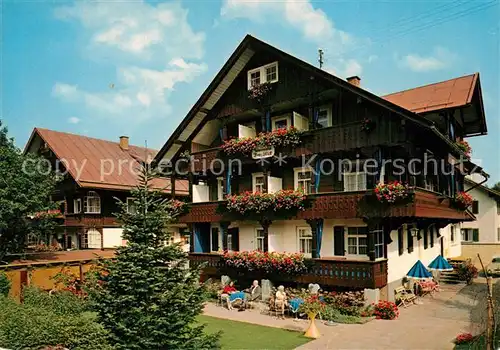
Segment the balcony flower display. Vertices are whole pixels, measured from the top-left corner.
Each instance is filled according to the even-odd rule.
[[[168,208],[170,209],[170,213],[172,216],[174,218],[181,215],[186,213],[188,210],[188,206],[185,202],[173,199],[168,204]]]
[[[463,140],[456,142],[457,147],[462,151],[463,151],[465,155],[469,158],[471,157],[472,148],[471,147],[467,141]]]
[[[471,195],[465,192],[458,192],[456,196],[453,200],[452,202],[454,206],[462,210],[466,210],[473,203],[473,199]]]
[[[262,102],[271,90],[271,84],[266,82],[267,83],[264,83],[253,86],[249,92],[249,96],[248,94],[249,99],[253,100],[259,103]]]
[[[254,271],[266,273],[291,274],[299,274],[307,271],[307,267],[304,260],[304,255],[299,253],[286,253],[272,252],[248,251],[232,252],[228,251],[223,254],[222,258],[226,266],[231,268],[248,271]]]
[[[252,151],[253,151],[259,147],[265,148],[266,147],[285,147],[289,146],[296,147],[302,142],[301,138],[302,132],[293,127],[286,129],[278,129],[265,133],[261,133],[255,137],[236,138],[225,141],[221,148],[227,155],[250,155]]]
[[[364,118],[361,124],[361,130],[367,133],[371,131],[375,128],[375,122],[372,120],[368,118]]]
[[[305,210],[305,203],[306,197],[301,191],[287,190],[281,190],[275,193],[245,192],[243,194],[235,195],[229,195],[225,204],[227,211],[242,215],[261,214],[271,212],[275,212],[297,210]]]
[[[375,194],[378,200],[383,203],[387,203],[392,204],[403,201],[410,197],[410,190],[407,184],[396,181],[392,182],[385,184],[379,183],[375,188]]]

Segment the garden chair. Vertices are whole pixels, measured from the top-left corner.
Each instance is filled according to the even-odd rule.
[[[417,297],[416,296],[413,292],[406,290],[405,287],[401,286],[402,287],[398,287],[394,290],[395,296],[395,300],[398,302],[397,307],[402,306],[406,308],[406,307],[412,303],[415,303]]]

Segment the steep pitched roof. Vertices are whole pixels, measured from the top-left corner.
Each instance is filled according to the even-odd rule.
[[[109,189],[114,190],[129,190],[137,185],[137,175],[141,162],[150,162],[156,154],[156,150],[130,145],[128,150],[124,150],[120,147],[119,143],[85,136],[39,128],[35,128],[25,148],[25,152],[30,150],[31,145],[38,136],[67,168],[67,170],[80,187]],[[153,187],[160,189],[164,188],[170,192],[171,186],[170,179],[163,178],[153,180]],[[188,183],[184,180],[176,180],[176,194],[188,195]]]
[[[500,201],[500,192],[497,191],[487,187],[467,177],[463,180],[475,188],[481,189],[486,192],[492,197],[493,197],[498,201]]]
[[[164,159],[170,161],[179,153],[184,143],[197,133],[206,120],[211,108],[215,105],[239,74],[254,54],[256,48],[269,50],[308,71],[314,76],[321,78],[354,93],[403,117],[414,122],[422,127],[427,128],[449,146],[458,155],[462,154],[460,150],[434,126],[432,122],[400,106],[367,91],[295,57],[250,35],[246,35],[242,41],[182,121],[153,160],[158,163]]]
[[[464,76],[440,82],[414,88],[382,96],[382,98],[411,111],[416,113],[420,113],[433,111],[447,108],[460,107],[471,103],[473,94],[480,73],[473,74]]]

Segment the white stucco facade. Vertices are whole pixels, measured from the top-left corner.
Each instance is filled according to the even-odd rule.
[[[123,240],[122,236],[123,230],[122,228],[103,228],[103,248],[115,248],[123,245]]]

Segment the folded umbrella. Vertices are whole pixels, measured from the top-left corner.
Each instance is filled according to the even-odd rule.
[[[439,255],[429,264],[428,268],[433,270],[446,271],[451,271],[454,269],[453,268],[443,256]]]

